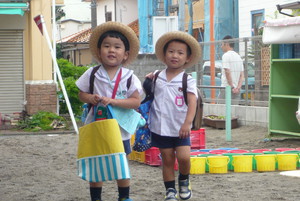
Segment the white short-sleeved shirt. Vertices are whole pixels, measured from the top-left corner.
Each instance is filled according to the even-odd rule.
[[[222,75],[221,80],[222,82],[221,86],[228,86],[228,83],[226,77],[224,68],[225,69],[230,69],[231,73],[232,80],[234,88],[235,87],[239,86],[238,85],[240,74],[240,72],[244,71],[243,61],[242,60],[239,54],[238,54],[234,51],[230,50],[232,51],[228,51],[222,55]]]
[[[116,94],[116,98],[121,96],[124,98],[128,98],[137,90],[141,96],[143,92],[141,83],[137,76],[133,74],[133,71],[126,68],[122,67],[122,74],[118,89]],[[111,82],[109,78],[105,69],[104,69],[102,65],[96,73],[95,72],[94,89],[93,94],[97,94],[101,96],[111,97],[118,73],[118,71]],[[76,82],[77,87],[82,91],[88,93],[90,89],[89,82],[91,73],[93,68],[89,68]],[[93,122],[94,117],[93,110],[91,109],[86,119],[85,124]],[[123,140],[127,140],[131,138],[131,135],[124,130],[120,127]],[[132,74],[132,78],[131,83],[129,89],[127,89],[127,81]]]
[[[150,131],[162,136],[179,137],[179,131],[186,118],[188,107],[185,102],[183,93],[182,88],[182,82],[183,72],[179,74],[169,82],[167,81],[166,76],[166,70],[164,70],[159,73],[155,85],[154,100],[151,106],[150,113]],[[196,80],[189,76],[188,75],[187,84],[187,91],[195,94],[197,98]]]

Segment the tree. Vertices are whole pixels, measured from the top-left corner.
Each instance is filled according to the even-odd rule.
[[[55,9],[56,17],[56,21],[60,20],[60,19],[66,15],[63,9],[60,8],[62,7],[57,7],[56,5]]]

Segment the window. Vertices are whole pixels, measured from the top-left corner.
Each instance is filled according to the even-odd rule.
[[[264,9],[260,9],[262,10],[251,11],[251,15],[252,19],[251,20],[251,24],[252,36],[262,35],[260,33],[260,27],[264,26],[263,25],[264,17]]]

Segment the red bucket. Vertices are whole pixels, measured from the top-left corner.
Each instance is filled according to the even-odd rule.
[[[255,150],[251,150],[251,152],[256,153],[262,153],[266,151],[273,151],[270,149],[253,149]]]
[[[234,150],[230,150],[229,153],[249,153],[249,151],[247,150],[238,149]]]
[[[286,151],[292,151],[296,149],[293,148],[275,148],[275,151],[283,152]]]
[[[214,154],[219,154],[228,153],[228,150],[212,150],[208,152]]]

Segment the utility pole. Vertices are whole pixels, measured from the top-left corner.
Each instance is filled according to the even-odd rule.
[[[97,25],[97,0],[91,0],[91,24],[93,30]]]

